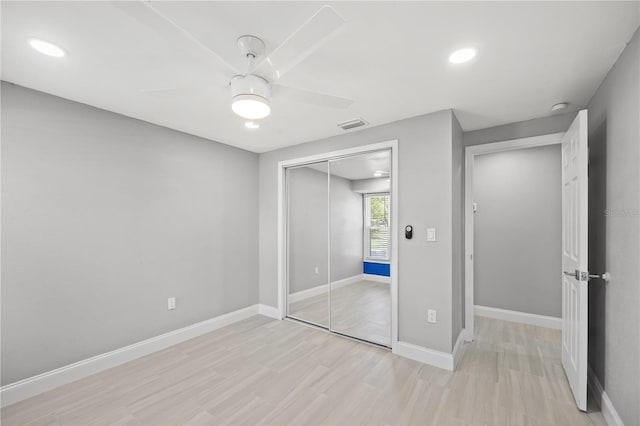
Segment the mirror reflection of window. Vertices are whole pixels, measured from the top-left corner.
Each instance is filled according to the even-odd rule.
[[[389,206],[390,198],[389,194],[367,194],[365,197],[365,225],[366,229],[365,236],[366,240],[365,245],[367,255],[367,259],[374,260],[389,260],[389,226],[390,222],[389,211]]]

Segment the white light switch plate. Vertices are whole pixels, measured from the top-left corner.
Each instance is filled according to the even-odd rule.
[[[168,310],[172,310],[176,308],[176,298],[174,297],[170,297],[172,298],[168,298]]]
[[[428,322],[431,323],[436,323],[437,321],[437,311],[432,309],[429,309],[428,312]]]
[[[434,242],[436,241],[436,229],[434,228],[428,228],[427,231],[427,241]]]

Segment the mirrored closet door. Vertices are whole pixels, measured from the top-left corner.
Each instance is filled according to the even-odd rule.
[[[329,194],[330,226],[330,264],[331,268],[330,299],[331,331],[386,346],[391,345],[391,299],[389,269],[390,217],[390,151],[381,151],[330,161],[330,190]]]
[[[324,162],[300,167],[288,168],[286,173],[288,222],[287,237],[288,265],[288,316],[316,325],[329,328],[329,296],[328,279],[329,273],[328,226],[328,163]]]
[[[333,332],[385,346],[391,345],[390,245],[391,241],[390,218],[390,196],[391,154],[388,150],[333,159],[323,162],[288,168],[285,176],[287,189],[287,313],[288,317],[326,328]]]

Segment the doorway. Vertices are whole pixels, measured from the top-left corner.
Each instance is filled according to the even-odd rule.
[[[397,230],[395,214],[397,179],[397,140],[283,162],[279,166],[279,190],[281,204],[279,237],[279,306],[282,317],[316,326],[337,334],[385,347],[392,348],[397,338],[397,265],[395,234]]]
[[[560,196],[561,185],[560,168],[560,146],[564,133],[466,147],[465,199],[465,328],[468,340],[474,340],[474,319],[476,315],[558,329],[561,325],[559,308],[561,293],[559,283],[556,289],[550,288],[561,274],[561,242],[558,237],[561,231],[561,206],[537,206],[533,197],[518,191],[515,174],[521,174],[523,165],[538,167],[545,162],[558,160],[554,171],[557,182],[545,182],[557,185],[554,189]],[[524,267],[517,262],[528,262],[529,245],[535,243],[536,232],[525,222],[529,214],[538,221],[541,208],[553,221],[548,233],[543,228],[539,234],[551,235],[551,241],[542,241],[540,245],[557,247],[557,258],[555,263],[546,256],[544,265],[553,263],[555,271],[544,271],[551,283],[542,290],[521,284],[529,278],[538,277],[538,273],[528,274],[531,262]],[[559,299],[544,305],[543,300],[548,299],[552,293]],[[528,173],[530,179],[536,179],[535,175],[543,170],[536,170]],[[519,225],[534,234],[526,237],[524,232],[518,229]],[[538,182],[530,182],[523,191],[534,188]],[[476,277],[479,265],[484,267],[482,277]],[[550,202],[560,203],[562,198]],[[547,194],[541,194],[540,199],[544,199]],[[506,259],[514,257],[513,263]],[[534,205],[527,205],[530,200]]]
[[[566,133],[555,134],[466,147],[465,194],[465,309],[466,340],[473,340],[477,331],[474,327],[475,315],[516,323],[561,329],[555,333],[553,351],[536,350],[532,355],[542,357],[539,363],[548,362],[561,366],[578,408],[586,411],[587,393],[587,322],[588,314],[587,285],[590,278],[600,275],[590,275],[587,267],[588,253],[587,204],[588,163],[587,136],[587,110],[582,110],[577,115]],[[515,252],[498,258],[504,263],[494,265],[510,287],[516,287],[520,282],[537,275],[540,268],[550,268],[550,284],[557,289],[554,302],[561,300],[561,318],[497,308],[482,307],[485,312],[479,312],[476,306],[478,289],[475,285],[476,263],[480,260],[476,245],[475,218],[476,211],[483,208],[475,204],[475,164],[478,156],[546,146],[558,145],[555,167],[560,167],[561,178],[553,190],[558,190],[561,205],[560,214],[555,213],[554,221],[559,222],[552,239],[561,242],[557,248],[553,243],[542,243],[541,247],[549,247],[561,261],[554,268],[548,264],[538,265],[530,254],[528,248],[540,243],[546,227],[545,223],[534,226],[528,231],[540,231],[506,246]],[[534,193],[537,187],[523,187],[517,202],[528,204],[527,196]],[[513,185],[512,175],[506,174],[493,184],[497,187]],[[493,230],[493,234],[500,233],[499,238],[510,238],[511,229],[501,226]],[[523,305],[529,308],[535,305],[535,287]],[[525,263],[510,271],[510,262],[516,255]],[[494,211],[495,216],[489,220],[505,220]],[[528,209],[535,210],[540,206],[534,203]],[[527,227],[528,223],[522,223],[521,227]],[[522,336],[521,342],[529,339]],[[525,347],[522,351],[526,353],[529,348]],[[513,288],[506,288],[513,293]]]

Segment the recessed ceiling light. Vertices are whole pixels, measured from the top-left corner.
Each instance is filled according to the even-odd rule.
[[[52,43],[43,40],[37,39],[30,39],[29,43],[32,48],[43,54],[54,57],[65,57],[65,51],[60,47]]]
[[[385,175],[388,175],[388,172],[384,171],[379,171],[381,170],[374,172],[374,177],[381,177]]]
[[[261,126],[257,123],[252,121],[249,121],[245,122],[245,127],[249,129],[257,129]]]
[[[464,48],[455,51],[449,55],[449,62],[455,64],[460,64],[468,61],[474,58],[477,52],[475,48]]]
[[[382,173],[380,172],[375,172],[374,175],[374,177],[382,177]]]

